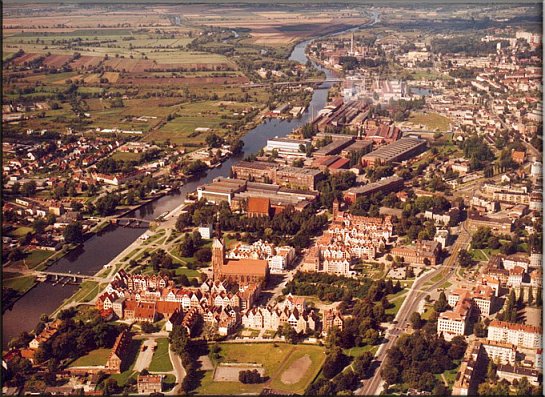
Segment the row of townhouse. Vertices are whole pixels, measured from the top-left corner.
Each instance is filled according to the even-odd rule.
[[[284,272],[291,264],[295,258],[296,254],[295,249],[290,246],[280,246],[278,247],[271,243],[260,240],[250,244],[244,244],[240,243],[232,250],[227,254],[227,258],[232,259],[257,259],[266,260],[269,266],[270,272],[274,274],[279,274]]]
[[[346,276],[350,275],[350,265],[354,259],[374,259],[378,253],[383,252],[393,233],[393,226],[390,215],[384,218],[356,216],[340,210],[340,203],[336,200],[333,205],[333,221],[323,235],[318,240],[315,246],[308,251],[303,262],[303,270],[311,272],[322,272],[342,275]]]

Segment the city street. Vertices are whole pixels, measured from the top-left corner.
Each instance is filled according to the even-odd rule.
[[[460,250],[466,247],[470,240],[470,235],[463,225],[460,229],[460,233],[452,248],[452,252],[443,265],[436,270],[426,273],[413,284],[408,294],[394,320],[395,325],[391,328],[387,330],[386,335],[387,342],[379,347],[375,359],[379,364],[372,378],[364,381],[364,385],[355,392],[359,395],[378,395],[382,389],[382,379],[380,375],[380,370],[389,349],[394,346],[398,338],[402,333],[408,322],[410,315],[417,310],[420,303],[429,292],[434,290],[440,285],[453,276],[457,267],[457,258]],[[440,280],[430,285],[425,285],[438,275],[445,275]]]

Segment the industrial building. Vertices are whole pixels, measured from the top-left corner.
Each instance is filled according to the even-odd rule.
[[[402,138],[402,139],[381,147],[374,151],[362,157],[361,161],[363,166],[373,166],[389,164],[402,161],[407,160],[425,151],[427,147],[426,141],[416,138]]]
[[[404,186],[404,182],[403,178],[396,176],[392,176],[380,180],[376,182],[371,183],[361,186],[352,187],[345,191],[343,197],[345,202],[350,203],[354,203],[358,198],[375,193],[380,192],[384,194],[392,192],[401,190]]]

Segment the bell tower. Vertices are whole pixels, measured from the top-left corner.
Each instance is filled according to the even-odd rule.
[[[338,199],[336,197],[333,203],[332,214],[333,212],[333,221],[335,221],[337,217],[340,210],[340,203]]]
[[[212,260],[213,276],[214,280],[218,280],[221,278],[222,268],[224,264],[225,258],[225,249],[223,241],[221,237],[221,229],[219,219],[219,212],[218,212],[216,221],[215,230],[215,236],[213,240],[212,249]]]

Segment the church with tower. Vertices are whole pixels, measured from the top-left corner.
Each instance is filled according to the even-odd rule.
[[[216,234],[213,240],[212,249],[212,257],[213,277],[214,281],[221,280],[225,280],[237,283],[248,283],[265,284],[269,275],[269,268],[267,260],[253,259],[226,259],[225,250],[225,243],[222,237],[218,222],[216,226]]]

